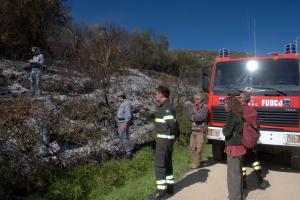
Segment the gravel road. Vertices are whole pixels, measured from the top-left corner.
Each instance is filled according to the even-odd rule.
[[[246,171],[249,175],[247,181],[248,187],[245,194],[247,200],[300,200],[300,171],[296,170],[291,170],[285,161],[278,158],[276,155],[272,155],[266,154],[261,160],[264,170],[263,170],[266,182],[268,187],[264,190],[259,189],[256,182],[256,177],[250,168]],[[170,200],[227,200],[228,195],[226,177],[226,163],[217,163],[212,160],[214,159],[209,159],[202,168],[190,171],[188,174],[176,183],[175,188],[175,195],[168,199]]]

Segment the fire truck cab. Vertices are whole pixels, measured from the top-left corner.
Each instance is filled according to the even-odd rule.
[[[229,50],[225,49],[220,49],[219,54],[212,66],[210,77],[210,81],[208,81],[208,75],[203,74],[203,91],[209,91],[209,99],[208,103],[209,113],[208,139],[212,144],[213,158],[218,161],[224,160],[224,136],[222,132],[222,128],[226,120],[227,116],[224,106],[224,101],[227,96],[232,95],[239,96],[242,91],[248,91],[251,95],[251,99],[249,105],[255,107],[258,113],[260,124],[260,131],[261,135],[258,142],[260,147],[272,147],[268,149],[279,150],[281,149],[290,151],[291,159],[291,168],[300,169],[300,125],[299,121],[300,99],[300,55],[296,51],[296,45],[290,44],[285,46],[285,54],[276,53],[266,56],[258,57],[232,58],[229,55]]]

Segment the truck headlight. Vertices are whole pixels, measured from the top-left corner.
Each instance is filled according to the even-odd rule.
[[[300,144],[300,135],[292,135],[288,134],[287,137],[287,143],[290,144]]]
[[[221,133],[222,130],[220,129],[208,129],[208,134],[209,136],[220,137]]]

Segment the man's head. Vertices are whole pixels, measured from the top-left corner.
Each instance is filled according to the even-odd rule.
[[[118,95],[116,95],[119,102],[123,102],[125,100],[123,99],[127,99],[126,98],[125,92],[121,91],[116,94]]]
[[[36,55],[40,54],[40,51],[38,47],[32,47],[32,49],[31,50],[34,55]]]
[[[170,91],[169,88],[166,87],[161,85],[162,86],[158,86],[156,89],[155,96],[156,101],[160,102],[158,103],[162,103],[167,99],[168,99],[170,95]]]
[[[250,100],[250,93],[245,91],[243,92],[242,92],[240,96],[242,104],[243,103],[244,103],[248,104]]]
[[[195,93],[194,96],[194,101],[195,105],[199,105],[202,101],[203,103],[203,94],[199,92],[197,93]]]

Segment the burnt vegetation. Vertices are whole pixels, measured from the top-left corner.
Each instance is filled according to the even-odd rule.
[[[58,167],[59,169],[70,168],[81,163],[72,156],[67,159],[73,160],[67,163],[63,162],[60,153],[63,149],[58,150],[55,146],[48,146],[51,155],[56,156],[55,161],[46,161],[40,156],[38,147],[45,144],[40,132],[45,131],[50,132],[50,142],[54,141],[63,146],[80,146],[85,145],[92,141],[94,147],[102,142],[102,137],[114,134],[113,104],[109,99],[109,95],[113,87],[113,78],[128,73],[127,68],[136,68],[146,73],[155,74],[162,73],[158,79],[171,87],[174,92],[185,86],[192,85],[200,86],[202,70],[209,67],[218,52],[210,51],[170,50],[167,35],[153,32],[154,31],[127,30],[119,25],[105,22],[94,26],[86,24],[77,24],[73,21],[66,0],[6,0],[0,2],[0,60],[16,60],[26,62],[31,56],[31,46],[39,46],[45,56],[47,66],[51,66],[43,73],[49,76],[54,75],[58,77],[60,81],[44,81],[44,90],[52,94],[48,104],[38,99],[33,99],[25,95],[11,98],[0,98],[0,193],[1,199],[22,199],[31,194],[44,193],[51,181],[51,170]],[[4,87],[14,82],[17,82],[29,88],[29,81],[15,76],[4,78],[0,70],[0,88]],[[104,152],[100,149],[92,149],[93,159],[101,161],[108,157],[115,157]],[[103,99],[93,100],[80,96],[94,91],[99,88]],[[190,94],[174,93],[173,100],[180,108],[182,101],[182,97]],[[61,95],[71,96],[75,94],[81,97],[77,101],[63,100],[56,96]],[[89,78],[80,85],[76,79]]]

